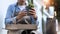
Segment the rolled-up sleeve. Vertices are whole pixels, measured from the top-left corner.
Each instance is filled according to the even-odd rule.
[[[11,16],[13,15],[13,11],[12,8],[14,7],[10,6],[9,5],[7,12],[5,20],[5,24],[11,24],[15,22],[16,21],[16,17]]]

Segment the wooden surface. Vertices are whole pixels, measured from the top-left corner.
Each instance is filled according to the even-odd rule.
[[[37,29],[37,26],[34,24],[8,24],[7,26],[6,24],[6,29],[9,30],[22,30],[29,29],[33,29],[33,30]]]
[[[11,30],[13,31],[8,30],[7,34],[22,34],[17,30],[18,31]]]

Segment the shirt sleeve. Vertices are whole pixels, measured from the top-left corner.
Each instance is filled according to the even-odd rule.
[[[11,24],[15,22],[16,22],[16,17],[11,16],[13,15],[12,6],[9,6],[7,12],[5,20],[5,24]]]

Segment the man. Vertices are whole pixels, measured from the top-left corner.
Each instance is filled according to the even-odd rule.
[[[15,22],[14,21],[18,20],[25,16],[26,16],[27,12],[26,11],[22,11],[25,9],[26,5],[25,6],[26,2],[25,1],[27,0],[18,0],[18,2],[16,4],[10,5],[7,11],[6,19],[5,23],[7,24],[11,24]],[[30,10],[29,14],[31,14],[34,18],[35,20],[37,18],[35,10],[33,9],[34,10]],[[16,11],[16,15],[15,13]],[[18,13],[18,14],[17,15],[17,13]]]
[[[17,0],[19,1],[15,4],[10,5],[8,8],[5,21],[6,26],[8,24],[13,24],[17,23],[17,21],[24,17],[25,15],[26,17],[27,12],[25,11],[26,7],[25,9],[26,5],[26,0]],[[37,17],[36,12],[34,8],[31,8],[34,10],[29,10],[29,14],[32,15],[33,19],[35,19],[36,22],[37,20],[36,21]],[[20,22],[19,21],[19,23],[20,23]]]

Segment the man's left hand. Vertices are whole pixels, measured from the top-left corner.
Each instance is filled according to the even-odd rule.
[[[37,18],[36,12],[34,8],[33,7],[30,11],[29,9],[29,14],[32,15],[36,20]]]

